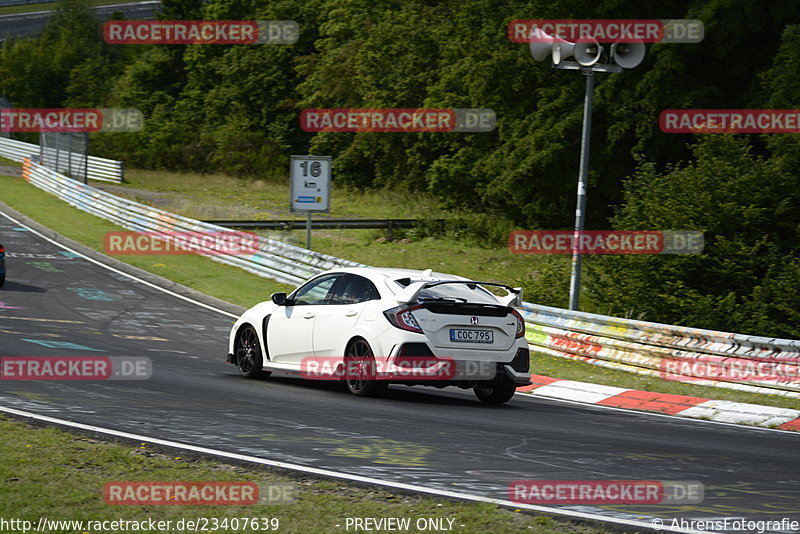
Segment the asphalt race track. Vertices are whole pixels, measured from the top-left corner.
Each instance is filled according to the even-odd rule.
[[[27,227],[0,215],[0,237],[7,254],[8,282],[0,291],[0,356],[147,356],[154,365],[151,379],[138,381],[0,381],[0,406],[122,431],[348,474],[507,500],[509,482],[520,479],[696,480],[705,484],[705,501],[698,505],[648,506],[569,506],[567,510],[648,522],[656,516],[668,524],[674,519],[744,518],[758,520],[800,519],[800,437],[796,434],[566,403],[519,395],[505,406],[483,406],[469,390],[393,387],[384,399],[363,399],[348,394],[337,384],[277,376],[262,380],[243,379],[225,360],[227,335],[233,318],[97,265],[44,239]]]

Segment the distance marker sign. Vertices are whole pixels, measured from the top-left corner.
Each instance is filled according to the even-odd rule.
[[[291,194],[290,201],[290,211],[321,212],[328,212],[330,205],[331,156],[292,155],[290,167]]]

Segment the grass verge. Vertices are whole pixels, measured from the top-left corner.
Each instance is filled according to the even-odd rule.
[[[435,199],[425,194],[386,190],[361,192],[338,188],[334,184],[330,213],[315,215],[315,218],[357,218],[451,220],[456,216],[463,223],[460,230],[440,232],[435,237],[430,235],[431,228],[395,230],[390,240],[385,230],[314,230],[311,249],[335,256],[371,265],[441,270],[488,281],[499,281],[523,287],[527,293],[531,292],[540,267],[552,259],[534,256],[511,254],[504,242],[489,244],[507,223],[499,219],[494,230],[480,226],[484,221],[475,215],[449,212],[438,207]],[[277,183],[260,180],[244,180],[219,174],[180,173],[131,169],[126,171],[126,183],[118,185],[94,184],[110,193],[199,220],[216,220],[223,219],[256,220],[285,219],[304,220],[304,216],[289,211],[289,183]],[[306,244],[304,231],[257,233],[302,246]]]
[[[4,460],[0,465],[0,517],[32,521],[35,526],[42,515],[52,520],[103,521],[125,520],[140,521],[151,519],[158,521],[205,518],[277,518],[280,522],[278,531],[288,533],[326,533],[346,530],[336,526],[349,517],[406,517],[414,520],[427,517],[453,519],[458,531],[466,534],[513,533],[554,534],[564,532],[599,534],[607,531],[601,527],[518,513],[489,504],[460,502],[412,495],[398,495],[380,488],[359,487],[339,482],[278,474],[263,468],[225,464],[210,460],[160,452],[146,443],[134,446],[102,442],[83,435],[75,435],[56,428],[33,426],[0,416],[0,442]],[[102,488],[107,482],[142,481],[225,481],[254,482],[261,487],[270,484],[292,484],[296,489],[296,503],[283,505],[211,506],[108,505],[102,497]],[[69,528],[50,532],[88,532],[87,525],[77,528]],[[246,532],[250,529],[219,529],[228,532]]]

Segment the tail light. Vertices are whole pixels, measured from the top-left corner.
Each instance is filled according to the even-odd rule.
[[[411,312],[416,309],[423,308],[419,305],[415,306],[400,306],[384,311],[384,315],[394,327],[413,332],[424,333]]]
[[[1,243],[0,246],[0,253],[4,253],[4,247]]]
[[[511,308],[511,312],[517,320],[517,323],[515,335],[515,339],[522,338],[525,334],[525,325],[524,320],[519,312]]]

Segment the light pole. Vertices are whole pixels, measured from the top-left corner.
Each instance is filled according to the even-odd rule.
[[[584,229],[587,196],[594,80],[594,72],[619,73],[624,69],[636,67],[644,59],[645,49],[643,42],[611,44],[610,51],[607,55],[602,46],[592,39],[584,42],[572,43],[546,34],[537,29],[532,32],[530,43],[530,54],[538,61],[542,61],[551,55],[554,68],[566,70],[580,70],[586,78],[580,159],[572,252],[569,304],[569,310],[578,310],[581,281],[582,256],[580,252],[580,237]],[[575,61],[564,61],[569,56],[574,56]]]
[[[581,151],[576,204],[574,235],[573,243],[577,243],[578,238],[584,227],[584,219],[588,182],[588,169],[589,161],[593,97],[594,73],[591,69],[583,72],[586,78],[581,147]],[[580,288],[582,256],[578,247],[573,247],[571,270],[569,306],[569,310],[577,310]]]

